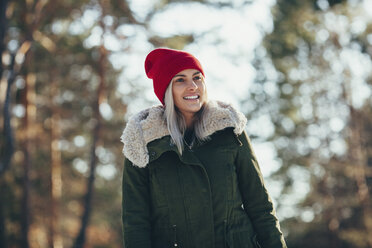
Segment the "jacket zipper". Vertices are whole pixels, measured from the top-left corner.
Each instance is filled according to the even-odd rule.
[[[174,237],[174,243],[173,247],[178,247],[177,240],[177,236],[176,225],[173,225]]]

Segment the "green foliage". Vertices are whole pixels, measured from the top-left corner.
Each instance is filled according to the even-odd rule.
[[[371,233],[371,207],[369,196],[361,196],[364,189],[371,187],[370,163],[371,159],[370,144],[365,137],[371,137],[370,121],[371,103],[370,98],[365,98],[363,103],[356,103],[357,82],[355,73],[343,56],[346,52],[350,52],[369,63],[371,57],[370,44],[366,39],[372,23],[366,23],[365,30],[353,30],[353,24],[367,14],[363,11],[362,2],[332,1],[279,1],[273,9],[274,25],[273,32],[266,36],[262,47],[257,50],[256,61],[257,79],[250,98],[257,102],[249,116],[253,121],[263,115],[268,115],[275,126],[275,132],[269,137],[264,137],[276,146],[277,156],[280,160],[281,166],[271,177],[284,185],[278,203],[278,213],[286,219],[282,224],[287,235],[288,247],[371,247],[372,243],[368,237]],[[364,87],[371,89],[370,74],[360,74]],[[301,189],[299,182],[303,177],[310,186],[306,189]],[[289,214],[287,202],[298,205]]]
[[[10,53],[17,51],[26,39],[32,42],[24,60],[19,59],[16,66],[19,71],[13,90],[13,125],[16,143],[16,149],[10,169],[1,177],[1,194],[6,222],[6,240],[9,247],[18,247],[22,238],[21,221],[23,217],[21,202],[25,189],[23,185],[25,162],[30,162],[30,219],[29,234],[31,247],[50,247],[52,211],[51,184],[52,167],[51,162],[52,132],[57,131],[56,143],[61,157],[62,195],[57,202],[59,222],[55,232],[61,236],[65,247],[72,246],[80,227],[80,220],[83,210],[82,200],[86,192],[86,181],[89,174],[90,152],[95,124],[100,120],[101,126],[96,152],[98,158],[92,205],[92,214],[87,231],[87,247],[121,247],[121,192],[122,145],[119,139],[125,123],[124,119],[130,99],[143,93],[141,87],[135,84],[123,68],[114,67],[114,60],[131,52],[133,40],[117,31],[124,26],[131,26],[135,32],[145,32],[149,47],[164,46],[181,49],[198,38],[192,33],[163,36],[146,31],[153,18],[172,5],[197,3],[216,8],[238,8],[253,1],[155,1],[153,8],[140,16],[131,10],[131,2],[119,0],[22,1],[10,1],[7,11],[9,19],[5,41],[4,66]],[[276,197],[278,213],[290,247],[371,247],[371,210],[369,193],[371,188],[372,102],[368,97],[355,104],[358,79],[370,91],[372,82],[371,75],[356,75],[352,64],[342,57],[348,55],[359,69],[367,68],[372,55],[371,38],[372,25],[362,6],[362,1],[278,0],[273,9],[273,31],[267,35],[256,52],[255,65],[257,76],[249,96],[241,107],[248,113],[251,138],[272,142],[275,147],[280,168],[271,175],[270,181],[278,181],[282,192]],[[94,103],[97,99],[97,87],[103,78],[104,88],[100,100],[102,113],[95,113]],[[262,119],[274,127],[274,131],[264,134],[254,131]],[[110,35],[123,45],[118,53],[103,38]],[[119,84],[126,84],[131,91],[123,95],[118,91]],[[28,128],[27,130],[24,105],[28,96]],[[25,161],[25,149],[30,153],[30,161]]]
[[[128,42],[122,52],[130,51],[131,45],[128,37],[122,35],[118,30],[124,26],[131,26],[135,30],[146,28],[148,23],[137,19],[137,14],[132,11],[129,1],[85,0],[76,1],[12,1],[7,8],[9,24],[4,42],[9,45],[5,55],[16,52],[26,40],[31,41],[31,46],[24,59],[17,62],[19,70],[13,92],[15,96],[13,110],[19,108],[12,120],[16,143],[16,148],[11,167],[1,178],[2,199],[6,202],[4,206],[6,243],[11,247],[18,247],[26,235],[31,247],[50,247],[60,236],[64,247],[71,247],[78,234],[84,209],[83,200],[86,194],[87,184],[91,161],[90,152],[94,137],[95,126],[99,122],[98,142],[95,148],[97,159],[92,203],[88,207],[92,207],[92,214],[86,232],[87,238],[86,247],[121,247],[122,238],[121,229],[121,170],[123,162],[121,134],[125,125],[124,117],[127,111],[126,98],[133,94],[138,94],[133,87],[128,95],[118,94],[119,83],[132,84],[123,73],[122,68],[114,68],[111,57],[115,52],[110,43],[104,40],[107,35],[115,38],[120,44]],[[194,39],[192,33],[167,37],[154,36],[148,41],[155,46],[167,46],[181,49]],[[148,21],[168,5],[179,1],[158,1],[154,10],[150,11],[144,19]],[[26,199],[24,192],[29,192],[29,213],[23,213],[19,203]],[[52,194],[52,186],[61,177],[61,197]],[[21,224],[27,218],[30,224],[25,234]],[[94,105],[98,100],[101,111],[97,112]],[[104,80],[102,92],[98,95],[99,85]],[[29,173],[25,173],[25,163],[29,163]],[[23,184],[26,179],[30,181],[29,187]],[[52,160],[53,156],[59,156],[60,160]],[[30,155],[28,161],[25,156],[27,151]]]

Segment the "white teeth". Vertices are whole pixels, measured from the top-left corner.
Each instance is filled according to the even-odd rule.
[[[189,100],[195,99],[198,99],[200,97],[196,95],[194,96],[188,96],[183,98]]]

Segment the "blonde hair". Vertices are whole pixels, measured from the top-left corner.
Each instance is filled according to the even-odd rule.
[[[177,108],[174,103],[173,94],[172,90],[173,80],[172,80],[167,89],[164,96],[165,110],[164,112],[168,130],[172,139],[172,141],[176,146],[180,154],[182,154],[184,147],[184,134],[187,128],[185,120],[181,112]],[[205,121],[205,116],[209,109],[208,104],[208,100],[206,100],[201,109],[195,114],[194,126],[194,131],[195,137],[197,141],[205,141],[209,138],[207,135]],[[204,97],[207,99],[207,94],[205,93]]]

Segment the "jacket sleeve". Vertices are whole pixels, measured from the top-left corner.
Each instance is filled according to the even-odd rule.
[[[287,247],[284,240],[280,227],[279,222],[275,215],[275,210],[269,195],[265,187],[263,179],[257,160],[246,132],[243,132],[238,138],[242,144],[239,148],[236,162],[239,186],[243,201],[244,207],[252,222],[255,230],[256,231],[259,244],[264,248],[283,248]]]
[[[122,219],[124,242],[124,248],[151,248],[151,235],[150,212],[150,197],[148,185],[148,169],[135,166],[127,159],[125,159],[123,172],[122,185]]]

